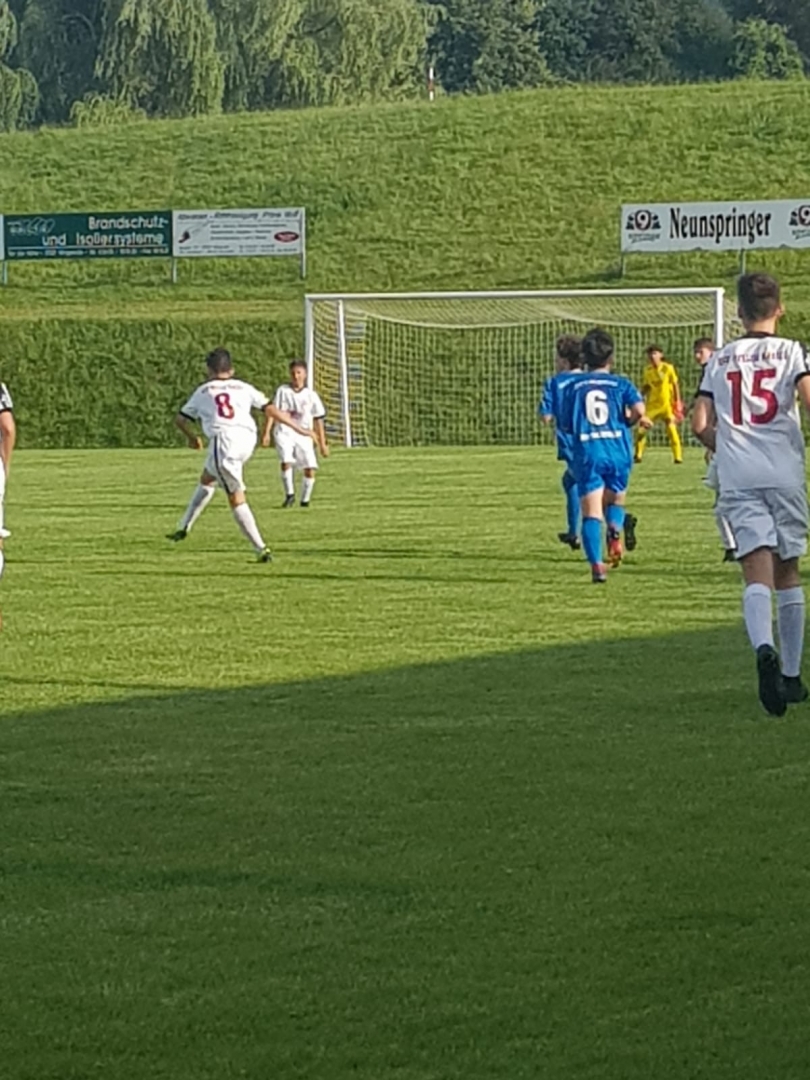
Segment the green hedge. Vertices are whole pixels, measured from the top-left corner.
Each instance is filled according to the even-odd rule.
[[[207,320],[196,324],[179,319],[163,320],[46,319],[34,321],[4,320],[0,360],[0,374],[14,396],[21,446],[45,448],[158,447],[178,444],[172,417],[204,375],[204,356],[220,344],[232,350],[238,374],[269,392],[283,379],[289,357],[302,351],[300,323],[272,324],[259,319],[243,317],[231,320]]]

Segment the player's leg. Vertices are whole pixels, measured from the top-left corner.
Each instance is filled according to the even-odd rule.
[[[168,535],[168,539],[177,542],[184,540],[215,495],[217,482],[215,474],[213,439],[209,447],[208,460],[196,488],[175,532]]]
[[[304,508],[308,507],[311,501],[316,479],[316,474],[318,467],[318,462],[313,439],[301,437],[298,441],[296,449],[296,461],[303,472],[303,480],[300,506]]]
[[[679,429],[673,417],[670,414],[666,419],[666,425],[667,435],[673,457],[674,464],[678,465],[683,463],[683,447]]]
[[[762,494],[755,492],[737,492],[732,499],[725,493],[721,493],[719,504],[720,510],[729,521],[738,545],[738,558],[744,578],[743,611],[745,624],[750,642],[756,654],[760,701],[770,715],[783,716],[787,706],[786,691],[778,653],[776,653],[773,620],[773,595],[775,584],[774,554],[778,542],[775,522]]]
[[[246,500],[243,470],[253,451],[254,443],[246,440],[243,445],[236,444],[228,448],[223,448],[217,459],[218,478],[226,492],[234,519],[240,531],[253,547],[261,562],[270,562],[272,557],[259,529],[252,511]]]
[[[642,462],[643,456],[646,449],[649,431],[636,425],[634,435],[634,463],[638,464]],[[650,419],[654,421],[654,417],[650,415]]]
[[[582,522],[582,542],[587,560],[591,566],[593,582],[600,584],[606,581],[606,569],[603,550],[604,504],[604,481],[592,467],[585,466],[575,472],[581,498]]]
[[[773,491],[769,498],[776,522],[778,545],[774,561],[774,581],[776,593],[777,623],[782,670],[785,680],[786,696],[789,704],[797,704],[808,699],[808,691],[802,682],[801,671],[804,646],[806,606],[799,569],[799,560],[807,551],[808,516],[806,494],[803,488],[796,491]]]
[[[565,494],[566,504],[567,527],[566,532],[558,534],[559,540],[575,551],[580,551],[581,545],[579,538],[581,509],[580,504],[580,496],[576,478],[568,466],[562,477],[562,487]]]
[[[293,506],[295,501],[294,468],[295,456],[295,443],[292,433],[286,434],[277,432],[275,442],[277,452],[280,462],[280,472],[284,495],[284,501],[281,508],[289,508]]]
[[[611,566],[615,568],[619,566],[623,559],[624,552],[621,538],[626,518],[625,510],[626,492],[626,484],[617,478],[616,482],[608,482],[604,493],[605,511],[605,518],[607,526],[607,538],[608,560]]]

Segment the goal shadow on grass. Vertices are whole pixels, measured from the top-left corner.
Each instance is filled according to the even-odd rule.
[[[2,868],[7,1076],[20,1080],[92,1075],[205,1080],[229,1076],[388,1080],[525,1078],[800,1077],[805,1062],[803,936],[806,890],[808,741],[799,711],[780,724],[758,716],[750,662],[737,628],[558,647],[301,682],[143,696],[7,717],[0,728],[5,774]]]

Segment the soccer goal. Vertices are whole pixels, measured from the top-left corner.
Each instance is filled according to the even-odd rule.
[[[733,313],[721,288],[675,288],[512,292],[314,295],[306,296],[306,346],[310,377],[328,408],[331,438],[350,446],[537,444],[551,442],[553,435],[538,422],[537,409],[544,380],[553,373],[556,337],[564,333],[583,333],[597,325],[611,332],[616,341],[616,370],[638,381],[650,343],[658,344],[679,369],[684,397],[690,397],[698,378],[691,349],[696,338],[706,336],[723,345]]]

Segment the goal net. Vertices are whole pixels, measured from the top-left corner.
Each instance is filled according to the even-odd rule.
[[[616,342],[616,369],[638,383],[650,344],[656,343],[679,370],[684,397],[691,397],[698,378],[692,354],[694,339],[705,336],[722,345],[726,337],[732,312],[722,289],[680,289],[354,295],[313,295],[306,298],[307,356],[311,379],[325,402],[331,438],[348,446],[540,444],[553,442],[553,434],[538,421],[537,409],[545,379],[554,373],[555,341],[563,333],[583,334],[597,325],[611,332]]]

